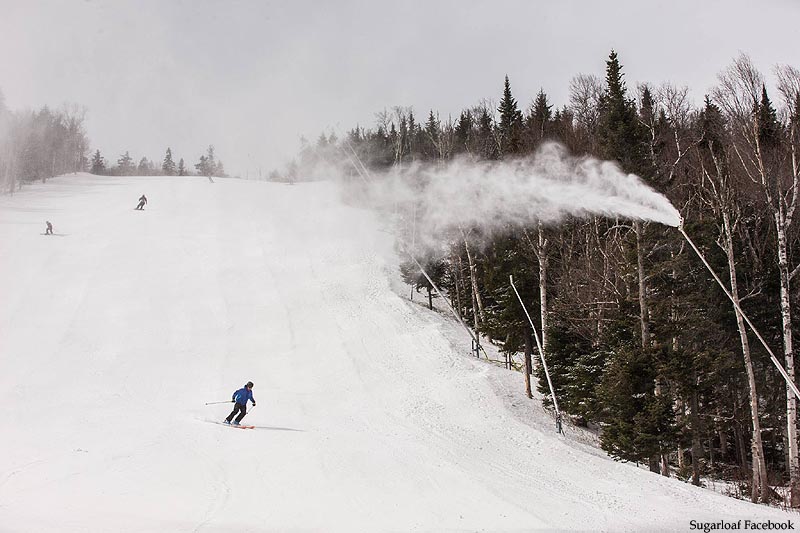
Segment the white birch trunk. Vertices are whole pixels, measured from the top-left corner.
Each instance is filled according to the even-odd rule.
[[[538,228],[538,243],[537,254],[539,265],[539,281],[540,303],[541,329],[541,338],[542,350],[546,355],[548,351],[548,329],[549,325],[548,314],[547,283],[548,265],[547,246],[548,242],[545,238],[543,228],[540,221]]]
[[[476,335],[480,338],[479,330],[480,325],[483,321],[483,306],[482,301],[478,287],[476,270],[478,266],[474,263],[466,237],[464,237],[464,244],[467,256],[473,297],[473,310]]]
[[[753,502],[761,501],[765,502],[769,501],[769,490],[758,411],[758,400],[755,380],[749,345],[744,320],[738,310],[739,302],[737,279],[730,218],[727,210],[722,210],[725,250],[729,269],[730,281],[730,293],[738,305],[734,307],[748,380],[748,388],[752,419],[753,435],[752,444],[753,472],[751,492],[751,498]]]
[[[791,315],[790,294],[790,284],[787,249],[786,222],[781,202],[778,210],[774,215],[777,232],[777,248],[780,279],[780,299],[782,326],[786,371],[791,381],[795,383],[795,376],[793,352]],[[786,387],[787,403],[788,470],[790,475],[791,497],[791,503],[793,507],[800,506],[800,463],[798,461],[797,422],[797,399],[788,383]]]

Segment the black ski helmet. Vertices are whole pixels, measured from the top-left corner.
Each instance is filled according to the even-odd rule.
[[[245,386],[251,388],[253,387],[253,383],[250,381],[248,381]]]

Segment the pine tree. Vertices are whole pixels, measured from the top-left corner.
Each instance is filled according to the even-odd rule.
[[[600,99],[600,118],[598,132],[602,156],[607,159],[618,161],[624,172],[637,174],[648,181],[652,176],[653,165],[648,153],[647,134],[637,115],[636,107],[633,101],[627,97],[626,89],[621,66],[616,53],[612,49],[607,65],[606,88]]]
[[[552,324],[547,332],[548,344],[547,363],[552,383],[562,409],[576,417],[579,425],[585,425],[589,422],[597,422],[599,418],[599,405],[596,389],[602,377],[608,355],[606,351],[592,346],[590,341],[578,334],[568,326],[563,317],[555,316]],[[546,398],[546,403],[551,403],[549,399],[549,387],[543,369],[539,364],[535,372],[538,382],[538,389]]]
[[[552,105],[548,104],[547,95],[541,89],[531,107],[530,113],[526,122],[526,131],[530,148],[535,148],[547,135],[553,121]]]
[[[409,109],[408,118],[408,153],[411,157],[412,161],[416,159],[418,154],[417,137],[417,131],[419,128],[415,120],[413,110]]]
[[[204,155],[200,157],[199,163],[195,164],[198,175],[205,176],[211,176],[211,172],[207,157]]]
[[[201,174],[209,177],[216,174],[216,163],[213,145],[209,145],[207,150],[206,163],[206,171]]]
[[[142,157],[138,165],[137,164],[136,174],[140,176],[146,176],[154,174],[153,170],[153,166],[149,160],[146,157]]]
[[[120,157],[117,162],[117,172],[119,175],[128,176],[135,174],[136,170],[136,167],[130,154],[126,151],[124,155]]]
[[[480,147],[482,157],[486,159],[493,160],[499,158],[498,147],[494,137],[494,122],[492,117],[486,107],[482,107],[478,119],[478,143]]]
[[[96,151],[92,158],[91,163],[91,169],[90,171],[92,174],[101,175],[105,174],[106,170],[104,158],[102,156],[99,150]]]
[[[425,289],[427,293],[429,309],[433,309],[432,303],[434,297],[433,290],[433,286],[414,261],[410,260],[401,263],[400,267],[401,275],[404,281],[412,286],[417,292],[421,289]],[[418,259],[425,271],[437,285],[441,285],[442,279],[446,272],[447,268],[447,262],[431,253],[426,253],[424,257]]]
[[[502,155],[509,155],[521,152],[522,116],[515,100],[512,95],[508,76],[505,76],[503,97],[498,108],[500,119],[498,126],[501,141],[500,148]]]
[[[651,434],[670,424],[663,406],[669,406],[669,401],[662,399],[662,378],[655,372],[630,374],[626,365],[633,364],[646,366],[652,371],[655,367],[647,270],[649,265],[644,251],[652,237],[648,232],[648,226],[638,221],[633,221],[634,243],[628,244],[630,270],[628,275],[638,280],[638,290],[635,294],[639,312],[632,311],[633,301],[627,299],[619,302],[619,325],[638,315],[639,337],[638,344],[628,341],[624,344],[610,343],[608,348],[615,354],[611,360],[609,370],[616,369],[617,375],[604,376],[604,402],[605,422],[612,430],[608,433],[604,447],[616,456],[628,460],[643,460],[644,453],[661,451],[657,444],[668,437]],[[627,95],[621,66],[613,49],[607,62],[606,88],[600,99],[599,142],[603,157],[617,161],[625,172],[637,174],[647,180],[652,180],[654,171],[647,131],[641,120],[634,103]],[[669,475],[664,455],[650,455],[648,460],[651,471]],[[633,411],[618,405],[629,392],[639,396],[629,399],[634,405]],[[641,412],[638,423],[634,423],[633,412]]]
[[[176,167],[174,162],[172,158],[172,153],[170,148],[168,147],[166,151],[166,154],[161,168],[164,175],[169,176],[174,176],[176,173]]]
[[[470,151],[470,145],[472,138],[472,132],[474,121],[471,112],[467,110],[461,112],[458,122],[455,129],[455,135],[454,152],[458,153]]]
[[[186,169],[185,165],[184,160],[182,157],[179,161],[177,169],[178,175],[179,176],[185,176],[186,174]]]
[[[430,159],[434,159],[440,156],[440,137],[441,135],[440,122],[434,114],[433,110],[431,110],[427,121],[424,128],[425,136],[425,148],[426,156]]]
[[[777,114],[768,96],[766,87],[762,84],[762,95],[760,104],[757,109],[758,119],[758,138],[759,142],[763,148],[770,149],[774,148],[780,144],[781,136],[781,127],[778,121]]]

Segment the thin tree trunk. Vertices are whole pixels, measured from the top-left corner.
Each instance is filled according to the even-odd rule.
[[[531,380],[532,368],[532,342],[530,333],[526,328],[524,348],[524,360],[525,368],[524,372],[525,376],[525,389],[527,397],[532,398]]]
[[[719,441],[720,455],[724,461],[728,456],[728,435],[723,425],[718,420],[716,423],[716,428]],[[716,412],[717,414],[717,419],[721,419],[721,411],[718,405]],[[713,452],[713,447],[709,450]]]
[[[795,383],[795,375],[793,351],[790,294],[790,283],[788,263],[786,231],[786,221],[783,204],[779,201],[779,210],[774,214],[777,232],[777,242],[778,262],[780,278],[780,301],[786,371],[791,381]],[[786,385],[787,409],[788,471],[790,478],[790,502],[792,507],[800,507],[800,460],[798,456],[797,427],[797,399],[788,384]]]
[[[543,355],[544,358],[548,351],[548,330],[549,326],[548,313],[547,285],[548,265],[549,262],[547,254],[547,248],[548,242],[545,238],[542,223],[539,221],[538,230],[538,243],[537,254],[539,265],[540,318],[541,322],[541,340]]]
[[[702,446],[700,440],[700,428],[699,405],[697,389],[696,390],[697,378],[695,374],[694,379],[695,387],[692,392],[691,397],[691,405],[690,422],[692,430],[692,444],[691,448],[692,464],[692,484],[700,487],[700,460],[702,456]]]
[[[456,255],[457,260],[456,283],[456,293],[458,304],[459,314],[462,319],[466,310],[465,306],[461,301],[461,293],[465,292],[463,286],[463,262],[460,253]]]
[[[753,460],[751,498],[753,502],[761,501],[765,502],[769,501],[769,488],[758,413],[758,400],[755,380],[749,345],[744,322],[741,314],[735,306],[735,313],[742,346],[743,354],[748,380],[748,388],[753,429],[752,448],[752,456]],[[727,209],[722,211],[725,249],[729,270],[731,295],[739,306],[739,301],[737,279],[730,219]]]
[[[634,221],[634,227],[636,238],[636,245],[638,269],[638,276],[640,316],[641,338],[642,348],[646,350],[650,348],[649,311],[646,297],[647,289],[644,265],[644,257],[642,241],[642,232],[643,230],[641,221]]]
[[[464,244],[467,256],[472,290],[473,301],[474,319],[476,335],[479,337],[480,326],[483,322],[483,306],[480,294],[478,289],[477,276],[477,266],[473,260],[466,236],[464,236]]]
[[[686,406],[684,400],[676,400],[676,412],[679,414],[678,419],[678,423],[681,424],[683,419],[685,419],[686,415]],[[684,450],[682,445],[679,442],[676,451],[677,460],[678,466],[678,470],[683,471],[685,464]]]
[[[636,245],[638,276],[638,298],[640,310],[641,343],[643,351],[649,351],[651,343],[649,324],[649,312],[647,300],[647,287],[645,270],[644,265],[644,253],[642,239],[643,229],[641,221],[634,221],[634,230],[636,237]],[[649,465],[651,472],[658,472],[667,477],[669,476],[669,470],[666,458],[663,454],[659,454],[650,458]],[[655,386],[655,392],[656,396],[662,396],[661,384],[656,377]]]

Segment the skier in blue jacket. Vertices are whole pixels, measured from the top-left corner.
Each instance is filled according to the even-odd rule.
[[[231,424],[232,419],[239,413],[239,415],[233,423],[235,425],[239,425],[241,421],[246,414],[246,409],[247,401],[250,400],[255,407],[256,403],[252,395],[253,382],[248,381],[244,387],[234,392],[232,396],[232,402],[236,402],[234,408],[230,415],[225,419],[224,423]]]

